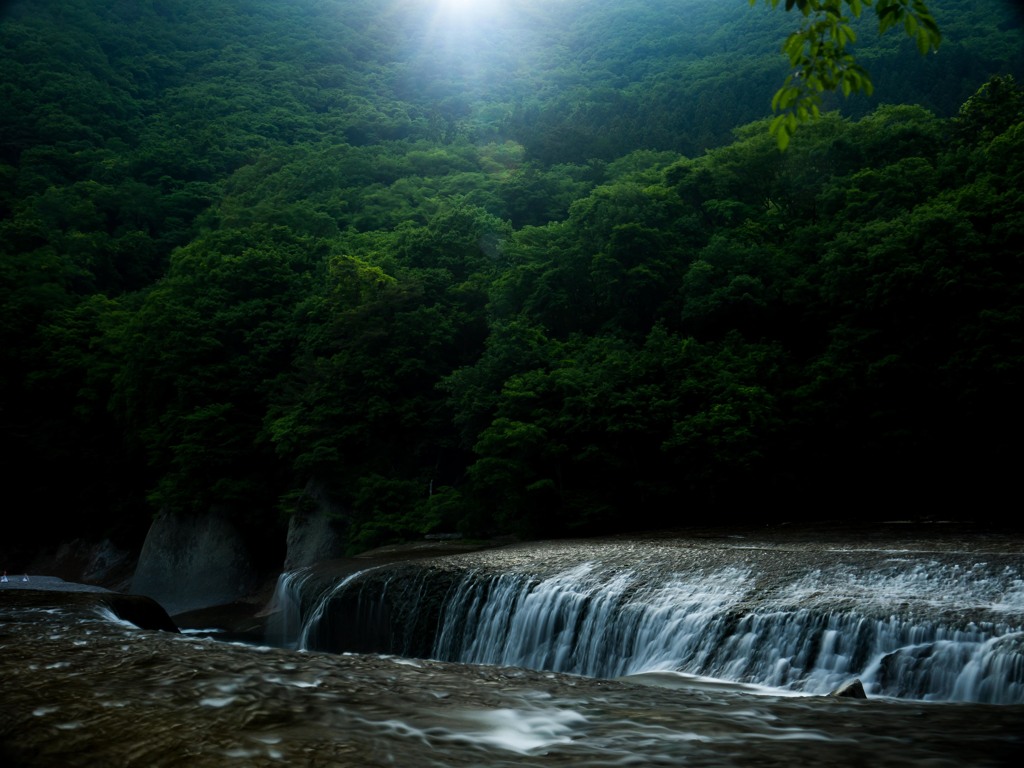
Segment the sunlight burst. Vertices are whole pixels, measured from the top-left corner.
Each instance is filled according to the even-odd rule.
[[[499,0],[438,0],[438,14],[449,18],[464,21],[470,21],[488,16],[493,13],[499,4]]]

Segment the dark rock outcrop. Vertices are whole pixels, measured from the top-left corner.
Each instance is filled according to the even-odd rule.
[[[866,699],[867,696],[860,679],[854,679],[843,684],[828,694],[831,697],[860,699]]]
[[[315,507],[312,511],[295,513],[290,519],[287,534],[287,549],[283,570],[287,571],[312,565],[318,562],[339,558],[343,556],[345,548],[345,541],[342,530],[341,511],[331,503],[327,494],[318,486],[311,482],[306,490],[306,494],[313,500]]]
[[[78,538],[60,542],[56,547],[37,551],[25,569],[31,574],[46,574],[73,582],[100,585],[115,591],[128,591],[136,565],[138,551],[115,544],[109,538],[97,539]]]
[[[132,595],[113,593],[101,599],[118,618],[129,622],[142,629],[157,630],[178,633],[178,628],[162,606],[150,598],[140,595]]]
[[[187,516],[164,513],[155,520],[146,538],[129,592],[150,597],[160,603],[172,615],[211,606],[229,604],[253,591],[257,583],[257,577],[249,551],[241,534],[230,521],[215,513],[199,516]]]

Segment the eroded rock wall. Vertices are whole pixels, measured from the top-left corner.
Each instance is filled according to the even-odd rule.
[[[241,534],[231,522],[214,512],[199,516],[191,516],[163,513],[154,521],[146,538],[129,591],[155,599],[172,615],[202,608],[230,603],[250,593],[255,587],[257,578],[251,555]]]
[[[342,557],[345,552],[345,541],[343,536],[340,510],[332,504],[327,493],[316,484],[310,483],[306,490],[307,494],[314,503],[312,510],[297,513],[290,518],[287,533],[287,549],[283,570],[287,571],[312,565],[318,562]]]

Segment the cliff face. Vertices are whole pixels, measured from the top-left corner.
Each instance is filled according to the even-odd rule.
[[[294,517],[289,523],[283,561],[269,561],[252,552],[238,526],[214,512],[199,516],[186,516],[164,513],[154,521],[140,546],[129,548],[116,545],[108,539],[95,540],[73,539],[28,556],[15,557],[2,553],[0,568],[16,575],[31,574],[34,581],[39,577],[53,577],[73,583],[102,587],[116,592],[144,595],[157,601],[170,613],[176,614],[235,603],[244,598],[259,599],[263,580],[276,578],[281,569],[288,570],[339,557],[343,554],[343,540],[327,509],[319,508],[312,513]]]
[[[290,517],[287,531],[286,552],[283,569],[285,571],[312,565],[317,562],[343,557],[345,553],[344,518],[342,510],[331,502],[329,495],[319,484],[311,481],[306,490],[307,495],[315,502],[314,510],[307,512],[298,512]]]
[[[144,543],[130,588],[131,593],[148,596],[159,602],[171,615],[207,607],[231,603],[252,592],[258,583],[252,556],[240,532],[231,522],[214,513],[201,516],[186,516],[164,513],[155,520]]]
[[[104,538],[99,540],[74,539],[61,542],[54,548],[39,551],[24,561],[14,559],[10,561],[4,560],[4,568],[13,569],[10,573],[52,576],[72,582],[99,586],[118,592],[128,592],[138,559],[138,548],[133,549]]]

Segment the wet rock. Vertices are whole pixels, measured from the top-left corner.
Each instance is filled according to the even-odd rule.
[[[139,595],[131,595],[112,593],[101,598],[101,602],[105,603],[118,618],[129,622],[142,629],[158,630],[177,633],[179,631],[172,619],[158,603],[147,597]]]
[[[93,609],[106,609],[119,619],[128,622],[141,629],[179,633],[178,628],[162,606],[150,598],[139,595],[120,594],[99,588],[67,582],[54,578],[40,577],[36,579],[37,588],[3,589],[0,593],[0,603],[6,611],[12,608],[33,609],[56,607],[82,611]]]
[[[828,694],[832,697],[862,699],[866,699],[867,697],[860,679],[854,679],[843,684]]]

